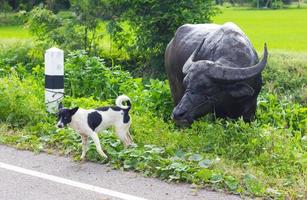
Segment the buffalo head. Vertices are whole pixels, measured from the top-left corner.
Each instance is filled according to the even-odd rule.
[[[182,71],[185,76],[183,82],[185,89],[184,95],[173,111],[173,119],[180,124],[189,124],[199,117],[211,112],[214,112],[217,107],[224,107],[231,106],[230,102],[237,101],[242,98],[253,96],[255,92],[252,84],[249,84],[250,80],[259,75],[266,65],[268,54],[266,45],[265,43],[263,57],[261,61],[255,65],[249,67],[231,66],[221,62],[215,62],[208,60],[197,60],[196,57],[202,46],[201,43],[198,48],[194,51],[184,65]]]

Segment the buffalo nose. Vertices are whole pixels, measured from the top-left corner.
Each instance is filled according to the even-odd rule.
[[[182,119],[186,112],[182,110],[175,110],[173,113],[172,117],[174,117],[172,118],[176,120],[177,119]]]

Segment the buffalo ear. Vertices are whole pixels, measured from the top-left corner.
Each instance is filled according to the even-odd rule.
[[[245,83],[238,83],[234,84],[228,87],[227,88],[228,91],[231,96],[235,97],[252,96],[254,93],[254,89],[247,84]]]
[[[76,107],[70,110],[70,114],[73,115],[78,111],[79,107]]]

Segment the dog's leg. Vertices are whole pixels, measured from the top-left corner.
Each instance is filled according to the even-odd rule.
[[[130,145],[131,144],[133,143],[133,140],[129,130],[128,129],[127,133]]]
[[[88,138],[88,136],[81,134],[82,144],[82,154],[80,158],[82,160],[86,159],[85,158],[85,157],[87,150],[88,142],[87,144]]]
[[[125,127],[116,127],[115,131],[117,136],[118,136],[118,137],[123,143],[125,147],[126,148],[132,144],[132,139],[129,132],[129,126],[128,129]]]
[[[107,158],[109,157],[102,151],[102,149],[100,143],[99,138],[96,132],[91,132],[90,136],[93,140],[95,144],[96,148],[96,149],[101,156]]]

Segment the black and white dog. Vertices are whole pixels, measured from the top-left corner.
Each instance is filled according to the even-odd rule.
[[[62,128],[67,125],[76,131],[81,135],[82,143],[82,152],[81,159],[84,160],[87,149],[87,143],[88,137],[91,137],[95,144],[97,150],[99,154],[103,157],[108,158],[101,148],[100,142],[97,133],[104,129],[114,126],[117,137],[123,142],[126,147],[132,144],[132,139],[129,130],[131,123],[131,119],[129,115],[129,111],[131,107],[131,103],[129,97],[122,95],[117,97],[116,102],[116,106],[110,106],[87,110],[80,108],[76,107],[72,109],[63,108],[62,104],[59,105],[58,120],[57,127]],[[123,105],[124,100],[127,102],[127,106]]]

